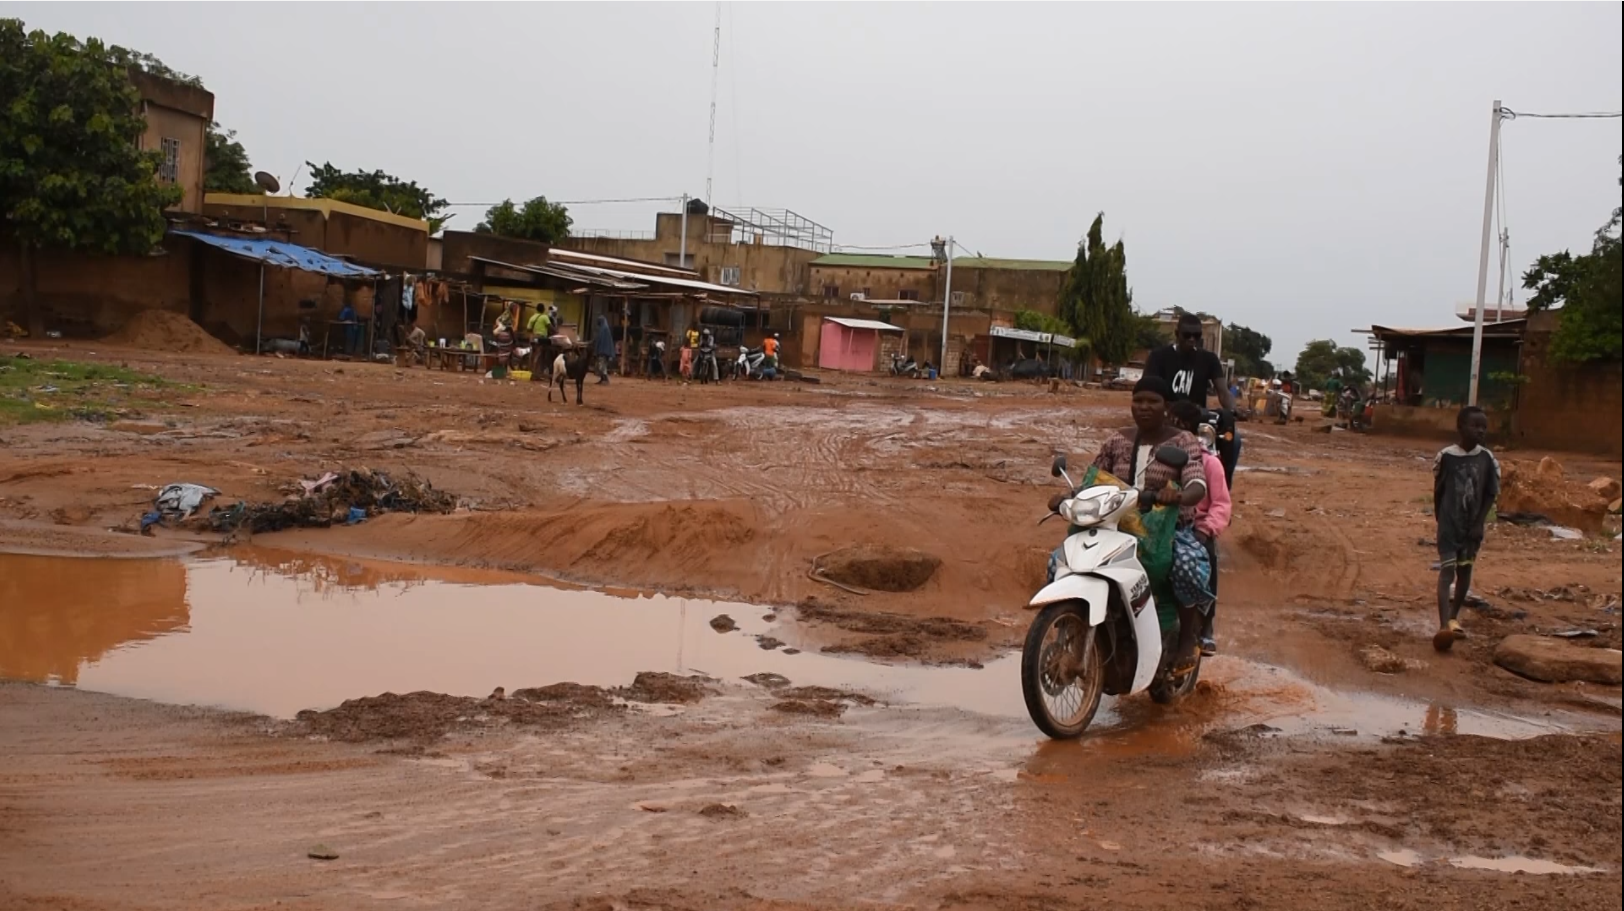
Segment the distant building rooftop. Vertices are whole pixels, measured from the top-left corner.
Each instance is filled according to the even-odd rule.
[[[928,257],[860,254],[828,254],[812,260],[811,265],[816,266],[858,268],[896,269],[928,270],[934,267],[935,261]]]
[[[247,194],[237,194],[210,192],[203,197],[205,205],[236,207],[246,207],[254,209],[319,211],[328,220],[334,212],[428,232],[428,223],[422,220],[327,198],[310,198],[287,196]]]
[[[857,268],[925,270],[944,265],[930,257],[877,254],[857,254],[835,253],[814,259],[811,264],[817,266]],[[953,259],[954,268],[975,269],[1068,272],[1073,264],[1068,261],[974,257],[963,257]]]
[[[1061,261],[976,257],[954,258],[953,262],[954,268],[974,269],[1051,271],[1062,272],[1069,271],[1074,264],[1069,261]]]

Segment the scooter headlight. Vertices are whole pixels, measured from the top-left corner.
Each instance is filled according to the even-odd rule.
[[[1103,495],[1073,498],[1062,503],[1059,510],[1061,516],[1073,525],[1087,525],[1094,524],[1115,512],[1122,504],[1124,499],[1130,494],[1126,491],[1116,491]]]

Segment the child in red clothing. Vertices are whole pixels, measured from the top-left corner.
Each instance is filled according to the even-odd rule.
[[[1214,429],[1202,422],[1202,410],[1192,402],[1180,401],[1169,406],[1169,414],[1176,426],[1197,436],[1202,441],[1204,470],[1208,495],[1196,508],[1194,528],[1197,537],[1206,547],[1212,569],[1211,590],[1216,596],[1218,584],[1216,540],[1228,526],[1233,510],[1222,462],[1215,450],[1216,436]],[[1209,657],[1217,652],[1212,623],[1217,608],[1215,603],[1212,610],[1206,612],[1200,643],[1203,654]]]

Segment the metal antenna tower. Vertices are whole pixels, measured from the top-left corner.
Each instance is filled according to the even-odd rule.
[[[715,19],[713,37],[713,48],[712,79],[709,118],[709,139],[707,159],[707,176],[705,186],[705,201],[707,208],[712,204],[712,191],[714,164],[714,152],[718,83],[720,43],[721,39],[722,7],[721,1],[715,4]]]

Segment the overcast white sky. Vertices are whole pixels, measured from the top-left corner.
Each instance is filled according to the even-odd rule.
[[[1108,237],[1126,239],[1130,279],[1141,310],[1179,304],[1259,329],[1275,339],[1274,361],[1288,364],[1311,337],[1364,345],[1349,329],[1370,324],[1447,325],[1475,289],[1491,100],[1531,113],[1622,108],[1621,3],[1383,4],[854,4],[724,3],[714,175],[716,203],[791,208],[832,228],[837,244],[920,244],[939,232],[989,256],[1069,259],[1096,212],[1105,211]],[[714,4],[0,4],[0,15],[144,50],[206,81],[221,123],[238,131],[256,166],[288,179],[305,159],[412,178],[454,202],[545,196],[563,200],[704,194]],[[1542,251],[1582,249],[1619,200],[1620,121],[1522,121],[1506,124],[1503,143],[1512,256],[1519,272]],[[650,230],[654,205],[572,206],[578,227]],[[451,227],[472,228],[482,212],[461,208]]]

